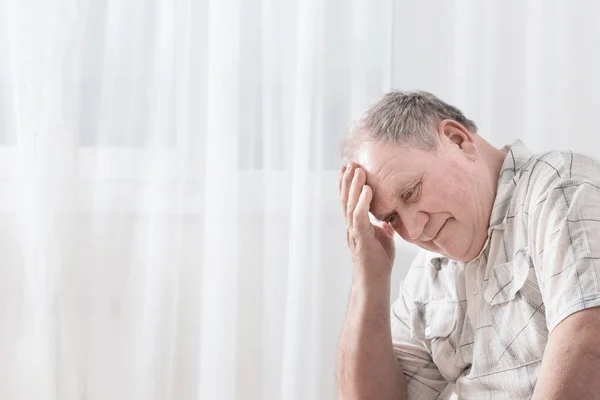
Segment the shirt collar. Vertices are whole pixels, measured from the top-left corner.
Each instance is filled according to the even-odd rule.
[[[490,219],[488,234],[495,229],[504,229],[509,209],[514,192],[522,173],[523,168],[534,154],[528,150],[520,140],[516,140],[510,147],[502,165],[498,179],[496,195]]]

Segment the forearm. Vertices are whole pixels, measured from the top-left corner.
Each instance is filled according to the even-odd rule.
[[[579,351],[576,349],[566,350],[564,353],[550,358],[547,363],[543,364],[532,400],[593,399],[600,399],[600,359],[597,354]]]
[[[342,332],[338,354],[337,377],[338,394],[341,400],[367,399],[398,400],[404,400],[406,396],[405,384],[400,364],[394,355],[392,343],[390,321],[390,280],[375,283],[365,284],[363,280],[355,280],[352,289],[346,318]]]

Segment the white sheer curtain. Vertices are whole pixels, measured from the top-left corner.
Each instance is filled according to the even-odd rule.
[[[533,150],[564,146],[598,156],[597,116],[600,60],[598,52],[600,5],[591,1],[491,1],[416,2],[384,0],[211,0],[0,0],[0,397],[4,399],[286,399],[334,399],[334,354],[352,275],[337,198],[337,138],[348,122],[376,97],[391,88],[430,90],[460,107],[478,123],[483,135],[499,146],[520,137]],[[416,249],[400,244],[394,282],[400,280]]]

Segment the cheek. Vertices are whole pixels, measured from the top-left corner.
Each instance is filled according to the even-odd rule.
[[[475,204],[475,198],[468,182],[454,178],[449,180],[443,184],[439,185],[438,190],[434,189],[436,194],[437,195],[431,197],[431,207],[435,207],[437,210],[447,212],[457,218],[461,215],[464,219],[465,214],[469,214],[469,211],[472,210]]]

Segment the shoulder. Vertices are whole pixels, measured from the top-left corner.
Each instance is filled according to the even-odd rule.
[[[600,182],[600,161],[593,157],[568,150],[552,150],[532,155],[519,172],[519,178],[516,189],[517,197],[529,204],[528,208],[535,207],[548,198],[552,191],[574,186],[581,182]]]

